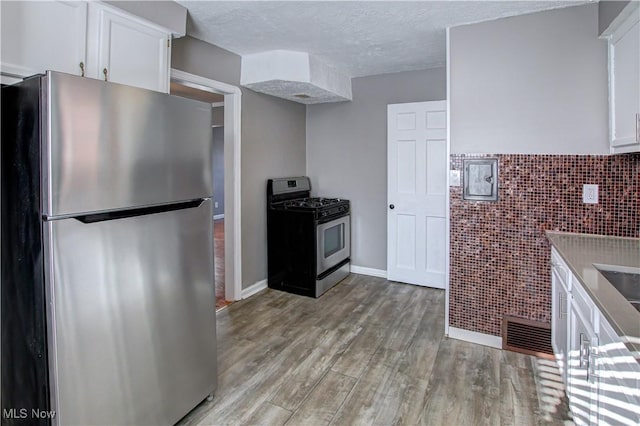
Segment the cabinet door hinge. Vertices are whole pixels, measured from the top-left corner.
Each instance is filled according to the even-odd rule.
[[[167,42],[167,48],[170,48],[170,40],[168,37]]]

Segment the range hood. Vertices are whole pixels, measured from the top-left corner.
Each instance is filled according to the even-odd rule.
[[[300,52],[281,50],[275,50],[242,56],[241,85],[252,90],[303,104],[310,104],[352,101],[351,78],[306,52]]]

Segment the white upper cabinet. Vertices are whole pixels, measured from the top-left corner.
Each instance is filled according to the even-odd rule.
[[[169,83],[171,31],[111,6],[99,2],[65,1],[0,1],[2,49],[0,58],[3,82],[10,82],[7,77],[24,77],[51,70],[101,79],[168,93]]]
[[[72,74],[82,75],[81,64],[86,64],[87,5],[85,2],[69,1],[30,2],[26,1],[2,1],[0,5],[1,19],[1,69],[3,74],[18,77],[25,77],[51,69]]]
[[[612,153],[639,152],[640,147],[640,10],[632,1],[630,7],[635,7],[631,14],[614,30],[608,35],[609,45],[609,83],[610,141]]]
[[[126,13],[115,8],[96,3],[89,3],[89,24],[88,45],[94,47],[90,51],[88,59],[89,65],[88,74],[93,77],[115,82],[162,92],[169,92],[170,45],[171,35],[169,31]]]

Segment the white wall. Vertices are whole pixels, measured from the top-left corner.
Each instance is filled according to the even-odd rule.
[[[445,68],[438,68],[429,70],[405,72],[352,79],[353,101],[343,103],[307,105],[306,151],[307,174],[311,177],[313,195],[318,196],[347,198],[351,201],[352,215],[352,264],[386,271],[387,225],[386,219],[387,211],[387,122],[387,104],[396,103],[441,100],[445,98]]]
[[[450,32],[450,64],[451,153],[586,154],[608,154],[608,138],[607,57],[606,42],[598,39],[598,4],[590,4],[452,28]]]

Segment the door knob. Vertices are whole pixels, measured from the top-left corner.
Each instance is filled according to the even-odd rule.
[[[395,207],[392,203],[391,205],[390,203],[389,208],[393,210]]]

